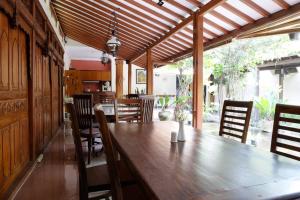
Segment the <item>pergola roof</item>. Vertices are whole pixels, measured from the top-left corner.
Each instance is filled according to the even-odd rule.
[[[239,37],[253,37],[257,36],[300,31],[300,0],[206,0],[165,0],[164,6],[158,6],[153,0],[60,0],[51,1],[66,36],[92,47],[102,50],[106,49],[105,44],[109,36],[109,26],[113,16],[112,12],[116,10],[118,14],[119,32],[119,36],[122,43],[118,55],[122,58],[132,61],[133,64],[144,67],[146,63],[146,50],[151,47],[154,62],[168,62],[186,57],[191,55],[193,44],[193,24],[192,26],[193,13],[204,14],[204,47],[207,49],[226,43],[230,42],[232,38]]]

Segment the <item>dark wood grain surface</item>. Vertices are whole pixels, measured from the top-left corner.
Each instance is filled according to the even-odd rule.
[[[300,175],[300,162],[268,152],[262,151],[252,147],[235,141],[196,130],[190,127],[186,127],[186,142],[182,143],[170,143],[171,131],[177,131],[178,127],[177,123],[173,122],[154,122],[146,124],[132,124],[122,123],[109,125],[113,141],[122,158],[125,159],[135,172],[141,182],[151,195],[153,199],[168,200],[205,199],[241,199],[241,197],[252,199],[261,199],[281,197],[291,197],[300,196],[300,189],[299,185]]]

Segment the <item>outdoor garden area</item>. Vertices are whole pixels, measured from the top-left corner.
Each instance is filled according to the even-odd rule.
[[[300,85],[300,76],[298,70],[300,67],[300,61],[289,64],[290,60],[294,61],[298,59],[300,54],[300,41],[287,34],[272,36],[247,39],[238,39],[220,47],[205,51],[204,56],[204,85],[203,126],[214,134],[218,134],[223,101],[227,99],[243,101],[253,101],[252,117],[250,122],[249,135],[247,143],[262,148],[269,147],[272,128],[272,122],[274,118],[275,106],[278,103],[285,103],[295,105],[299,104],[300,94],[296,92]],[[156,69],[155,73],[160,73],[164,70],[176,74],[176,95],[161,95],[157,99],[155,118],[158,120],[176,119],[180,118],[185,120],[187,124],[191,125],[192,117],[191,111],[192,93],[192,87],[193,61],[191,57],[176,63],[164,66],[162,69]],[[184,113],[177,113],[183,109],[187,111]]]

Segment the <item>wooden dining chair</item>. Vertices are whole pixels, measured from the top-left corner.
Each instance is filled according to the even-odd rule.
[[[97,92],[96,96],[97,98],[96,97],[96,102],[93,103],[97,104],[114,104],[115,99],[116,97],[116,93],[114,92]]]
[[[225,100],[224,102],[221,119],[219,133],[220,136],[226,135],[232,137],[236,139],[241,140],[242,143],[246,143],[247,136],[250,120],[253,103],[252,101],[235,101]]]
[[[121,182],[120,173],[116,164],[118,162],[116,156],[114,152],[111,136],[110,132],[109,131],[106,118],[103,111],[101,110],[96,110],[95,113],[100,125],[100,130],[102,134],[103,141],[105,154],[106,154],[106,158],[107,162],[109,175],[111,182],[111,186],[112,186],[111,190],[112,198],[114,200],[145,200],[147,199],[142,192],[138,185],[134,185],[125,187],[122,188]]]
[[[82,149],[82,145],[80,137],[80,132],[79,125],[75,109],[73,103],[67,103],[66,106],[67,109],[70,114],[72,123],[72,133],[75,146],[75,150],[78,168],[79,179],[80,197],[81,200],[92,199],[96,199],[107,198],[111,196],[111,192],[112,186],[110,181],[108,169],[108,165],[104,164],[91,167],[87,168],[85,163]],[[127,188],[131,189],[131,186],[134,186],[136,183],[126,165],[122,161],[117,161],[116,165],[118,172],[119,170],[121,183],[122,188]],[[89,199],[89,194],[94,192],[100,192],[102,193],[97,195]]]
[[[116,122],[142,122],[143,111],[143,107],[142,100],[140,99],[116,99],[115,102],[115,114]]]
[[[80,136],[85,139],[88,143],[88,164],[90,163],[91,157],[92,148],[94,149],[99,142],[96,142],[96,138],[100,138],[100,133],[98,128],[96,128],[100,125],[93,122],[93,96],[90,94],[77,94],[73,96],[73,98],[75,109],[77,115],[80,132]]]
[[[277,104],[276,106],[274,120],[272,137],[271,148],[271,152],[291,158],[300,161],[300,106]]]
[[[141,95],[137,94],[128,94],[125,96],[129,99],[139,99],[139,96]]]
[[[153,120],[153,113],[155,98],[153,95],[142,95],[144,96],[140,96],[140,98],[142,101],[142,110],[143,108],[142,122],[145,123],[152,122]]]

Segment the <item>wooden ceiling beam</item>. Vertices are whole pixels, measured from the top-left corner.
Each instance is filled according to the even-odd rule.
[[[172,36],[171,39],[174,39],[185,45],[187,47],[192,47],[193,43],[191,40],[185,40],[181,38],[178,36],[176,35],[180,35],[178,33],[177,34]]]
[[[160,54],[162,58],[168,57],[170,54],[165,53],[165,51],[160,49],[156,47],[157,48],[155,48],[152,50],[158,54]]]
[[[275,3],[283,9],[288,9],[290,5],[286,2],[283,0],[273,0]]]
[[[183,50],[187,48],[186,46],[177,41],[171,38],[173,38],[173,36],[169,38],[167,38],[169,39],[165,41],[171,45],[171,46],[176,47],[179,49]]]
[[[116,10],[123,10],[123,11],[127,10],[134,13],[134,14],[138,15],[140,20],[143,21],[148,21],[147,19],[151,18],[151,21],[155,22],[153,24],[151,23],[153,25],[159,28],[163,27],[165,31],[166,30],[167,30],[171,27],[160,21],[156,19],[151,17],[151,16],[144,14],[147,12],[142,12],[127,5],[124,2],[120,1],[112,1],[112,3],[116,5]],[[174,25],[174,23],[172,20],[171,24]],[[131,15],[125,14],[132,17]],[[126,13],[130,13],[129,12],[126,11]],[[108,5],[106,4],[104,3],[104,5]]]
[[[218,35],[214,33],[207,29],[202,30],[205,31],[203,32],[213,37],[214,39],[214,37],[218,37]],[[191,34],[192,36],[193,34],[193,30],[189,29],[191,28],[186,27],[181,30],[183,30]],[[210,40],[210,38],[204,37],[205,40]],[[193,42],[193,37],[192,40]]]
[[[170,55],[174,53],[174,50],[169,48],[166,48],[165,45],[158,45],[160,46],[156,46],[156,47],[152,49],[156,49],[156,48],[164,52],[166,52],[164,53]]]
[[[74,19],[64,16],[64,20],[60,23],[63,24],[68,25],[68,23],[72,23],[74,26],[77,25],[77,27],[83,27],[88,29],[91,28],[93,29],[94,33],[102,33],[103,36],[107,39],[108,39],[108,32],[104,30],[93,24],[87,23],[87,21],[82,21],[79,19]],[[139,47],[145,46],[145,43],[138,40],[136,40],[127,35],[128,34],[122,33],[121,32],[119,33],[121,42],[122,42],[122,40],[128,41],[128,42],[133,44],[135,46],[141,46]],[[61,17],[61,13],[57,13],[57,15]],[[78,26],[79,25],[81,26]]]
[[[117,18],[120,19],[126,20],[135,25],[138,26],[142,27],[148,31],[157,34],[164,35],[168,29],[168,26],[167,26],[163,28],[157,26],[153,23],[151,23],[148,21],[144,19],[138,17],[132,14],[131,13],[121,9],[118,9],[118,7],[112,5],[100,0],[96,0],[92,1],[88,0],[88,4],[92,4],[99,9],[103,10],[104,11],[108,14],[111,13],[111,15],[113,18],[112,11],[106,8],[107,7],[113,10],[113,11],[116,10],[118,14]],[[122,16],[121,14],[125,15],[127,17]],[[99,3],[94,3],[97,2]]]
[[[98,17],[105,16],[106,20],[106,21],[110,22],[112,19],[112,12],[108,9],[100,7],[98,4],[91,2],[87,3],[82,1],[72,1],[68,0],[60,1],[62,0],[57,0],[52,4],[56,5],[59,4],[63,7],[68,7],[69,9],[76,8],[76,12],[80,11],[81,10],[85,10],[85,12],[91,11],[93,12],[92,16],[96,16]],[[118,17],[118,25],[122,24],[131,28],[135,30],[137,30],[151,37],[155,38],[159,37],[160,34],[153,30],[148,28],[144,28],[138,23],[134,20],[131,20],[127,18],[122,17]]]
[[[268,32],[260,32],[247,35],[240,37],[238,37],[242,39],[245,38],[249,38],[258,37],[267,36],[281,34],[286,34],[294,32],[300,32],[300,27],[298,28],[294,28],[290,29],[292,28],[286,29],[276,30]]]
[[[215,17],[226,23],[236,29],[240,28],[241,26],[241,25],[232,20],[228,18],[224,15],[216,11],[213,10],[208,13]]]
[[[206,42],[204,45],[205,50],[211,49],[221,45],[226,44],[231,42],[233,38],[239,37],[243,37],[243,35],[251,34],[252,33],[259,30],[263,30],[264,29],[272,24],[277,24],[281,21],[285,21],[290,18],[294,18],[295,16],[299,16],[300,12],[300,3],[298,3],[294,5],[285,10],[282,10],[268,16],[269,17],[264,17],[254,22],[255,23],[248,24],[240,28],[241,29],[234,30],[225,35],[223,35],[219,37]],[[193,50],[192,48],[169,57],[163,61],[167,61],[176,60],[185,57],[191,56]]]
[[[175,7],[187,13],[188,14],[192,14],[193,11],[189,8],[179,3],[174,0],[169,0],[165,2],[167,3],[165,4],[170,4]]]
[[[203,6],[204,5],[200,2],[196,0],[185,0],[187,1],[194,6],[199,8]]]
[[[159,9],[160,10],[161,10],[176,18],[181,20],[184,19],[184,16],[181,15],[176,12],[175,11],[164,6],[159,6],[153,1],[146,1],[144,2]],[[140,2],[140,0],[128,0],[126,1],[132,4],[138,4],[138,6],[143,5]],[[157,13],[159,12],[155,10],[152,11],[155,11]]]
[[[265,33],[276,32],[277,34],[281,32],[282,33],[287,33],[296,32],[297,28],[300,27],[300,19],[297,19],[295,20],[283,23],[273,26],[271,26],[268,28],[254,32],[251,33],[247,35],[243,35],[242,39],[243,38],[247,38],[252,36],[250,35],[261,35]],[[240,36],[239,38],[241,38]]]
[[[231,5],[225,2],[226,3],[222,4],[222,7],[226,9],[236,15],[244,20],[248,23],[250,23],[254,22],[254,19],[252,18],[248,15],[242,12]]]
[[[181,31],[179,32],[176,33],[176,34],[181,36],[185,38],[192,44],[193,42],[193,37]],[[181,29],[184,30],[186,29]]]
[[[100,27],[105,26],[105,27],[109,27],[110,23],[109,23],[108,19],[103,18],[100,16],[93,16],[91,15],[87,16],[83,15],[82,11],[74,10],[70,9],[66,7],[55,7],[57,13],[62,13],[62,15],[72,16],[78,18],[94,23],[98,24]],[[126,34],[130,34],[133,38],[135,38],[139,40],[142,40],[148,43],[155,40],[154,39],[154,38],[149,35],[145,35],[138,30],[129,26],[128,27],[121,24],[118,25],[122,28],[118,31],[122,32],[126,32]],[[87,13],[90,11],[84,11]],[[63,18],[59,19],[62,20],[63,20]]]
[[[167,39],[179,31],[184,27],[192,22],[193,18],[193,15],[191,15],[175,27],[171,29],[168,33],[163,36],[158,40],[154,43],[152,44],[148,47],[142,52],[130,59],[133,61],[143,55],[144,55],[147,49],[148,48],[152,48],[159,44],[163,41]],[[225,1],[223,0],[211,0],[211,1],[204,5],[201,10],[197,11],[196,15],[203,15],[221,4]]]
[[[243,1],[241,2],[247,5],[247,6],[251,8],[264,17],[267,17],[270,13],[266,10],[257,4],[253,1],[249,0],[245,0],[247,1]]]
[[[71,28],[76,32],[78,30],[84,31],[88,30],[88,32],[86,32],[91,34],[90,37],[97,37],[101,36],[103,44],[105,45],[107,40],[106,39],[106,34],[102,32],[96,32],[92,30],[89,27],[89,29],[86,27],[80,27],[76,26],[76,23],[72,22],[74,23],[68,22],[69,23],[62,22],[61,24],[63,25],[64,29],[67,28]],[[131,45],[130,40],[127,40],[123,38],[121,41],[125,47],[127,47],[132,50],[137,51],[137,49],[141,48],[141,45],[139,48],[138,45],[132,44]]]
[[[168,45],[170,44],[168,43],[165,41],[161,43],[160,46],[162,46],[166,49],[168,49],[169,53],[172,54],[174,52],[180,52],[181,50],[182,49],[178,49],[176,46],[175,49],[172,45]]]
[[[205,23],[216,29],[225,34],[229,31],[228,30],[219,25],[212,21],[206,18],[204,18],[204,23]]]
[[[166,21],[174,26],[178,23],[177,21],[171,18],[167,17],[164,15],[158,12],[156,12],[153,10],[145,6],[139,2],[135,2],[133,3],[127,2],[130,3],[132,5],[137,6],[134,4],[138,4],[138,6],[137,7],[145,11],[145,13],[137,11],[143,16],[148,18],[151,17],[153,21],[154,19],[150,16],[145,14],[146,12],[151,14],[157,17]],[[129,7],[132,11],[136,12],[137,10],[126,5],[124,2],[120,1],[115,1],[117,2],[113,2],[121,6],[122,5],[126,6],[125,8]],[[155,20],[159,22],[161,21]]]

